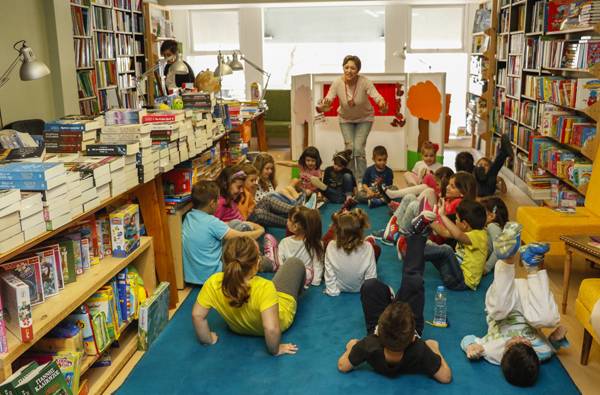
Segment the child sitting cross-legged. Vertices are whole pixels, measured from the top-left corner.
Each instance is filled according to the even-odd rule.
[[[252,230],[243,232],[231,228],[225,223],[213,215],[218,207],[219,188],[215,182],[202,180],[195,184],[192,189],[192,200],[193,208],[185,216],[182,227],[182,238],[184,277],[186,282],[201,285],[213,274],[222,270],[221,256],[222,252],[222,240],[236,237],[247,236],[255,239],[263,235],[264,230],[260,225],[250,224]]]
[[[353,339],[347,343],[346,350],[338,359],[338,369],[342,372],[348,372],[366,362],[378,373],[390,377],[394,377],[404,374],[424,374],[442,383],[449,383],[452,378],[451,370],[441,354],[438,343],[433,340],[421,340],[424,325],[423,310],[425,302],[423,273],[425,264],[424,253],[426,238],[422,232],[426,232],[427,225],[420,232],[412,227],[413,233],[407,237],[407,252],[403,267],[402,283],[395,297],[389,286],[376,279],[366,280],[361,289],[361,299],[366,326],[367,336],[361,340]]]
[[[351,170],[347,167],[352,157],[352,150],[345,150],[335,154],[333,158],[333,165],[326,168],[324,174],[323,181],[315,176],[311,177],[312,184],[321,191],[324,197],[329,201],[333,203],[343,203],[354,200],[352,197],[355,193],[356,189],[356,180]]]
[[[526,387],[534,385],[539,375],[540,362],[550,359],[557,349],[568,346],[565,327],[558,326],[560,319],[558,309],[549,287],[548,275],[543,266],[543,256],[548,250],[548,245],[534,243],[521,248],[520,258],[528,273],[526,278],[516,279],[515,266],[519,260],[515,254],[519,246],[519,237],[511,233],[503,232],[494,244],[499,260],[495,266],[494,279],[486,294],[485,305],[488,327],[487,334],[481,338],[471,335],[465,336],[461,342],[461,347],[469,359],[473,360],[483,358],[493,364],[500,365],[505,378],[510,383],[517,386]],[[557,328],[547,337],[540,332],[540,328]]]
[[[432,262],[440,274],[443,282],[446,287],[453,290],[463,290],[470,289],[475,290],[479,284],[482,277],[487,256],[487,233],[485,229],[486,219],[485,208],[478,202],[464,198],[456,208],[456,218],[455,223],[445,215],[445,209],[443,204],[438,206],[438,215],[440,223],[432,223],[431,228],[436,232],[446,238],[451,238],[457,240],[456,251],[446,244],[440,245],[429,241],[425,248],[425,259]],[[404,239],[400,236],[397,247],[404,259]]]
[[[298,259],[292,258],[285,262],[271,281],[256,275],[258,271],[267,269],[260,259],[257,242],[247,237],[240,237],[227,242],[224,247],[223,257],[224,271],[212,275],[204,284],[193,307],[192,320],[197,337],[202,344],[209,345],[215,344],[218,340],[217,334],[211,331],[206,317],[213,307],[225,321],[232,331],[240,335],[264,336],[268,352],[273,355],[295,354],[298,348],[295,344],[281,343],[281,334],[292,325],[296,312],[300,294],[303,289],[305,274],[304,264]]]
[[[334,239],[326,246],[325,261],[325,282],[326,286],[325,293],[331,296],[337,296],[342,292],[358,292],[364,281],[373,278],[377,278],[376,261],[374,247],[374,239],[370,237],[371,241],[364,240],[363,231],[369,226],[368,217],[364,211],[360,209],[338,213],[332,216]]]
[[[362,203],[367,203],[370,208],[378,207],[386,204],[386,202],[380,194],[379,189],[384,188],[389,188],[393,187],[393,172],[387,165],[388,154],[386,148],[382,146],[377,146],[373,148],[372,160],[375,163],[367,168],[363,176],[361,189],[357,195],[357,200]]]
[[[305,287],[311,284],[316,286],[320,285],[323,275],[324,248],[321,238],[322,231],[321,218],[318,210],[308,208],[301,206],[293,208],[290,212],[288,217],[287,228],[292,235],[281,240],[278,246],[278,252],[279,262],[283,262],[292,257],[300,259],[304,263],[306,270],[306,278]]]
[[[506,224],[509,223],[509,216],[508,209],[501,198],[494,196],[490,196],[480,199],[479,201],[485,208],[487,217],[486,222],[486,230],[488,234],[488,256],[484,270],[484,274],[493,272],[495,264],[498,260],[498,258],[493,247],[493,243],[502,232]],[[513,222],[508,226],[519,225]]]

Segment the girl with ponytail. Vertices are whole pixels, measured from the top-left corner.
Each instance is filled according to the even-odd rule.
[[[218,340],[217,334],[211,331],[206,318],[212,307],[218,312],[233,332],[244,335],[264,336],[267,348],[272,355],[295,354],[298,346],[291,344],[280,343],[282,333],[292,325],[295,316],[299,295],[304,286],[305,272],[304,264],[297,258],[289,258],[270,281],[257,275],[262,263],[256,242],[248,237],[239,237],[226,241],[223,251],[223,272],[213,274],[203,285],[192,311],[192,318],[197,336],[200,342],[207,345],[215,344]]]

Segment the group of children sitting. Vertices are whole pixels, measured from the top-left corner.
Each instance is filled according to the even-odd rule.
[[[216,181],[201,181],[192,188],[193,209],[187,214],[183,224],[183,255],[185,282],[202,285],[191,315],[198,338],[204,344],[214,344],[219,338],[211,331],[206,318],[211,308],[216,309],[234,333],[265,337],[267,348],[273,355],[292,354],[299,348],[294,344],[281,342],[281,333],[292,325],[301,293],[308,288],[325,283],[324,292],[331,297],[346,292],[360,293],[367,334],[362,340],[351,339],[338,362],[339,371],[348,372],[366,361],[378,373],[393,376],[403,373],[423,373],[443,383],[451,382],[451,371],[434,340],[421,340],[425,299],[423,275],[426,260],[431,262],[439,272],[445,287],[454,290],[476,290],[484,274],[494,271],[494,281],[486,293],[488,333],[481,338],[470,335],[462,339],[461,346],[469,359],[484,358],[491,363],[500,364],[507,380],[514,385],[529,386],[536,382],[540,363],[566,344],[565,329],[558,325],[560,317],[549,286],[542,260],[548,245],[536,244],[520,247],[520,224],[509,222],[507,206],[495,194],[498,173],[504,161],[514,153],[505,135],[493,162],[484,157],[475,164],[468,151],[456,157],[456,172],[436,162],[437,146],[428,142],[421,147],[422,160],[406,176],[408,188],[394,187],[392,170],[387,165],[387,150],[380,145],[373,149],[373,165],[366,170],[359,188],[352,172],[347,168],[352,153],[344,151],[334,155],[333,164],[321,172],[322,159],[316,147],[308,147],[299,158],[300,177],[284,188],[276,188],[274,159],[266,153],[259,154],[252,163],[224,168]],[[404,266],[401,287],[396,293],[377,278],[377,263],[381,250],[376,240],[395,247]],[[370,221],[365,210],[356,207],[357,200],[373,207],[388,205],[392,214],[386,228],[365,237]],[[318,202],[342,203],[341,209],[332,215],[332,224],[323,236]],[[264,233],[264,227],[285,227],[288,235],[278,243],[272,235]],[[515,279],[516,254],[530,273],[526,279]],[[558,327],[548,338],[539,331],[541,327]],[[272,281],[258,276],[257,272],[276,272]],[[262,237],[262,255],[256,240]]]

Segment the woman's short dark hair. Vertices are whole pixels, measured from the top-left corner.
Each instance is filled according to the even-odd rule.
[[[361,61],[358,56],[352,55],[348,55],[344,58],[342,66],[344,66],[349,62],[347,61],[352,61],[354,62],[356,66],[358,71],[360,71],[361,67]]]
[[[177,41],[173,40],[167,40],[162,43],[160,50],[161,54],[168,50],[173,54],[177,54],[178,50],[178,45]]]

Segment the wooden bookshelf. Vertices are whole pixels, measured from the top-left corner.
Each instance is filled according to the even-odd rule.
[[[113,278],[119,272],[130,264],[134,262],[144,280],[144,286],[151,294],[156,286],[153,245],[151,237],[141,237],[140,246],[125,258],[106,257],[77,278],[76,282],[69,284],[57,295],[32,308],[32,317],[34,337],[32,341],[27,343],[23,342],[10,332],[7,331],[8,352],[0,355],[0,363],[2,367],[2,379],[10,376],[12,369],[11,364],[26,351],[83,303],[100,288]]]
[[[491,149],[490,116],[492,108],[494,89],[494,82],[492,77],[495,73],[496,62],[494,56],[496,52],[496,24],[493,16],[496,3],[493,1],[480,4],[477,14],[487,11],[491,13],[491,25],[485,26],[478,25],[478,20],[474,22],[470,57],[469,78],[469,85],[467,93],[467,131],[472,137],[472,146],[485,154]]]
[[[130,88],[135,86],[135,78],[139,77],[145,70],[145,61],[135,59],[136,54],[144,54],[145,50],[143,18],[141,12],[142,1],[138,0],[110,0],[102,2],[83,0],[82,4],[71,3],[71,10],[73,18],[73,37],[75,41],[75,50],[78,86],[79,91],[80,113],[87,115],[96,115],[112,107],[131,108],[137,106],[134,97],[137,93]],[[86,58],[90,58],[88,63],[82,65],[77,59],[82,56],[77,44],[77,40],[85,42],[86,52]],[[130,61],[119,61],[121,55],[131,56]],[[100,83],[101,76],[108,76],[104,79],[109,83],[104,85]],[[77,22],[82,20],[87,28],[82,31],[81,24]],[[118,73],[121,71],[131,71],[128,73]]]
[[[548,2],[544,0],[497,0],[493,18],[498,22],[497,32],[498,38],[496,57],[498,64],[497,68],[494,101],[495,116],[492,122],[493,139],[497,141],[502,134],[510,133],[515,153],[515,159],[507,162],[502,174],[518,185],[526,185],[527,174],[536,171],[534,160],[530,162],[532,146],[531,137],[542,137],[542,119],[550,104],[577,115],[587,114],[590,124],[600,120],[600,111],[591,107],[585,110],[577,109],[563,103],[550,103],[551,100],[540,99],[541,95],[532,93],[531,89],[543,76],[563,77],[567,79],[587,78],[591,76],[600,77],[600,63],[588,68],[571,68],[569,62],[565,63],[562,56],[557,64],[544,52],[546,47],[550,49],[555,41],[570,40],[576,43],[580,37],[593,35],[600,32],[599,25],[580,27],[559,31],[548,32]],[[589,159],[593,158],[598,145],[598,137],[587,143],[585,148],[568,143],[563,143],[553,136],[543,136],[565,150],[575,152]],[[556,178],[563,185],[585,197],[586,185],[576,186],[570,180],[560,177],[545,169],[549,177]],[[499,48],[502,43],[508,50]],[[508,63],[500,63],[505,59]],[[514,67],[517,63],[519,68]]]
[[[146,69],[149,70],[156,65],[161,57],[160,50],[160,46],[164,40],[175,39],[172,27],[171,11],[167,8],[153,3],[145,2],[143,11],[145,32],[146,64]],[[147,104],[153,105],[156,97],[164,95],[167,91],[164,82],[164,78],[158,70],[147,79]]]

